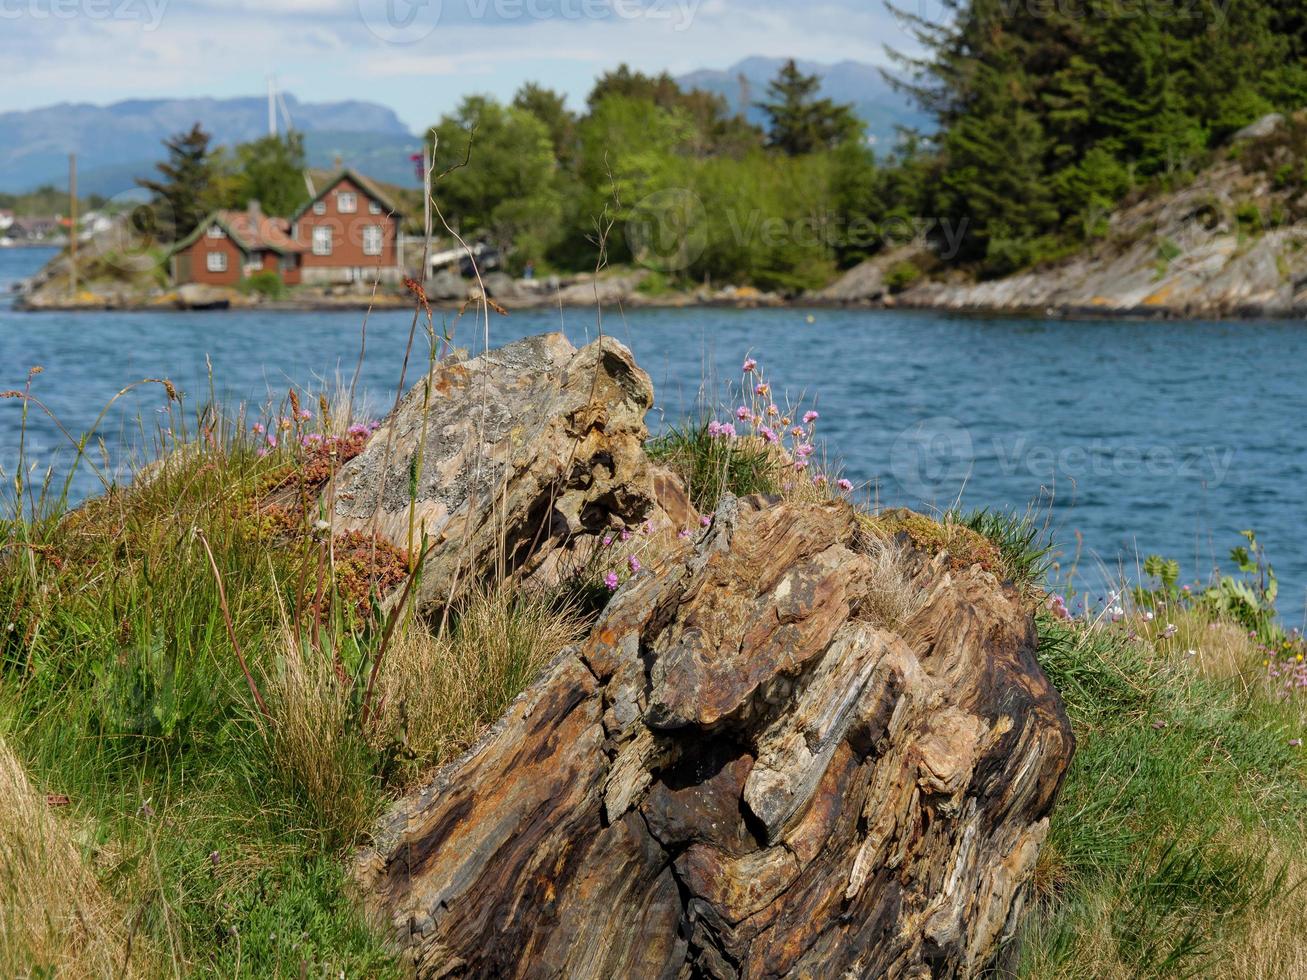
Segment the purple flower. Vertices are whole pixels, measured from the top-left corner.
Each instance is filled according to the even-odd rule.
[[[721,428],[721,424],[715,420],[713,420],[708,423],[707,430],[708,434],[713,437],[717,437],[719,435]]]
[[[624,528],[620,533],[619,537],[622,542],[629,541],[632,535],[630,531]]]
[[[634,574],[638,574],[641,570],[642,566],[638,557],[632,554],[628,559],[628,564],[633,575]]]
[[[804,413],[803,420],[805,424],[811,424],[820,418],[819,412],[811,410]]]
[[[773,430],[766,426],[762,426],[759,430],[759,433],[767,443],[772,444],[776,443],[778,440],[778,436]]]
[[[708,527],[712,524],[712,519],[710,515],[703,515],[700,519],[700,525],[704,527]]]
[[[736,409],[735,415],[738,421],[748,421],[751,417],[751,410],[746,406],[741,406]]]
[[[814,451],[814,447],[810,444],[805,443],[799,445],[795,450],[797,455],[803,458],[810,456]]]
[[[253,432],[258,435],[263,435],[265,431],[265,426],[261,423],[255,423],[252,428]]]
[[[1300,747],[1303,741],[1299,738],[1295,738],[1288,741],[1288,745],[1292,747]]]
[[[613,537],[610,535],[606,535],[602,540],[603,546],[607,547],[611,545],[613,541]]]
[[[770,390],[770,386],[764,382],[756,385],[754,390],[756,395],[763,397],[769,396]]]
[[[691,536],[691,531],[688,529],[683,529],[678,532],[677,537],[682,540],[689,540]]]
[[[729,423],[725,423],[719,427],[718,434],[719,437],[728,439],[734,439],[737,434],[736,430],[733,424]]]
[[[742,366],[743,373],[751,373],[756,369],[757,365],[756,360],[750,357],[745,359]]]
[[[837,486],[841,491],[846,493],[853,490],[853,485],[851,481],[846,478],[842,478],[837,481]]]
[[[618,588],[619,582],[618,575],[614,572],[608,572],[604,579],[604,583],[609,591],[614,591]]]

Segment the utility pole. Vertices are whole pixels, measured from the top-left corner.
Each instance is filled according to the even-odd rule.
[[[78,272],[77,263],[78,235],[77,165],[76,153],[69,153],[69,184],[70,206],[69,246],[70,258],[70,295],[76,297]]]

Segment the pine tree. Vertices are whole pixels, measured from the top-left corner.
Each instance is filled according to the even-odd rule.
[[[770,118],[768,145],[791,156],[800,156],[832,148],[857,136],[862,130],[851,105],[840,105],[827,98],[819,98],[820,77],[803,75],[794,60],[789,60],[768,87],[768,101],[756,103]]]
[[[191,233],[213,207],[213,168],[209,145],[212,137],[197,122],[189,132],[177,134],[164,141],[168,154],[168,159],[155,165],[162,179],[155,180],[137,179],[137,184],[153,193],[156,231],[165,240],[178,240]]]

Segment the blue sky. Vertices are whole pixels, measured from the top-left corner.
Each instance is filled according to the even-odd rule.
[[[0,0],[0,58],[7,81],[0,89],[0,111],[32,108],[61,101],[105,103],[131,98],[252,95],[264,91],[266,75],[276,73],[281,87],[307,102],[359,98],[390,105],[412,129],[431,124],[469,91],[508,97],[524,80],[536,80],[568,93],[578,106],[595,75],[624,61],[646,71],[723,68],[748,55],[792,56],[826,62],[848,59],[883,63],[885,43],[904,48],[907,38],[880,0],[365,0]]]

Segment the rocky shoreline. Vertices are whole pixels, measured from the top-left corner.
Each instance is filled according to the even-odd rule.
[[[887,250],[851,269],[824,288],[795,295],[764,291],[750,286],[704,284],[692,289],[667,289],[648,269],[618,268],[595,274],[516,279],[498,270],[473,280],[446,269],[422,284],[426,299],[442,311],[469,308],[486,297],[504,311],[625,305],[629,308],[762,307],[905,309],[965,314],[1108,319],[1227,319],[1307,317],[1307,224],[1297,216],[1307,213],[1307,201],[1275,187],[1265,173],[1245,171],[1235,159],[1213,166],[1180,190],[1146,196],[1111,213],[1095,243],[1073,257],[998,279],[980,281],[960,270],[944,268],[927,243],[919,242]],[[159,282],[157,265],[142,254],[139,269],[121,268],[113,283],[97,283],[70,296],[65,258],[59,256],[19,291],[14,307],[25,311],[250,309],[315,311],[412,308],[413,294],[399,286],[372,288],[369,284],[299,289],[285,297],[190,284],[172,289]]]

